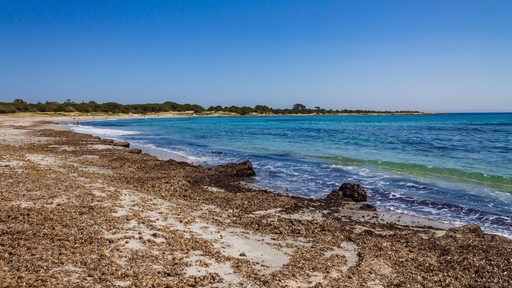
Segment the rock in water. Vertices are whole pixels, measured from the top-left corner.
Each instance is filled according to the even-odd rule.
[[[367,202],[367,194],[365,190],[361,185],[353,183],[343,183],[338,190],[333,190],[325,199],[329,201],[335,203],[341,202],[344,200],[351,200],[357,202]]]
[[[233,163],[224,165],[220,165],[214,168],[214,170],[216,170],[222,174],[226,176],[243,177],[248,177],[255,176],[256,174],[253,168],[252,163],[248,160],[245,161],[240,163]]]
[[[342,192],[342,197],[347,198],[354,200],[356,202],[366,202],[367,200],[367,194],[365,190],[361,185],[353,183],[343,183],[338,190]]]

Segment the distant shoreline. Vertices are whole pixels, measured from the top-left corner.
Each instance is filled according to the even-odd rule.
[[[403,112],[397,112],[387,113],[383,112],[367,113],[344,113],[322,114],[258,114],[254,113],[243,115],[234,113],[218,112],[210,112],[196,113],[192,111],[185,112],[164,112],[140,114],[138,113],[87,113],[75,112],[71,113],[59,112],[20,112],[4,114],[0,114],[0,117],[5,118],[30,118],[34,117],[53,118],[68,118],[72,120],[75,118],[81,118],[82,120],[86,120],[106,118],[143,118],[188,117],[265,117],[308,116],[368,116],[419,115],[437,115],[446,114],[448,113],[428,112],[411,112],[407,113]]]
[[[169,101],[162,103],[130,104],[122,104],[114,102],[100,103],[93,101],[76,103],[69,99],[62,103],[55,102],[35,103],[28,103],[21,99],[16,99],[11,102],[0,102],[0,114],[14,114],[22,112],[41,113],[62,113],[67,114],[71,113],[96,114],[138,114],[147,115],[163,113],[168,113],[188,116],[190,115],[213,116],[246,116],[301,115],[384,115],[407,114],[433,114],[428,112],[423,112],[412,110],[390,111],[384,111],[361,109],[327,109],[317,106],[313,108],[309,108],[302,104],[298,103],[294,104],[291,108],[274,108],[264,105],[255,105],[254,107],[244,106],[223,106],[219,105],[206,108],[196,104],[182,104]]]

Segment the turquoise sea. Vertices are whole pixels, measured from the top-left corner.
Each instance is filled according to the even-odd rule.
[[[386,209],[426,217],[457,224],[476,223],[487,231],[512,237],[512,113],[472,113],[474,114],[323,116],[216,117],[150,118],[83,122],[81,127],[74,127],[74,131],[130,141],[135,147],[140,147],[162,158],[171,158],[177,155],[193,163],[210,165],[247,160],[251,160],[257,173],[254,184],[277,192],[310,197],[323,197],[344,182],[355,182],[364,186],[369,194],[369,201],[381,210]]]

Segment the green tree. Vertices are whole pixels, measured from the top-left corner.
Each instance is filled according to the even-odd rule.
[[[23,99],[15,99],[13,102],[13,104],[18,105],[27,105],[27,101],[26,103]]]
[[[224,110],[222,106],[218,105],[214,106],[211,106],[207,109],[208,111],[219,112]]]
[[[306,106],[302,104],[298,103],[296,104],[294,104],[292,109],[295,110],[305,110],[306,108]]]
[[[254,107],[254,111],[257,113],[262,114],[267,113],[271,113],[272,111],[273,110],[269,107],[264,105],[257,105]]]

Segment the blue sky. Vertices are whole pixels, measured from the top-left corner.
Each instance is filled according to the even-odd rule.
[[[435,111],[512,111],[512,1],[449,1],[396,1],[392,0],[358,1],[204,1],[38,1],[0,0],[0,102],[21,98],[29,102],[63,101],[69,98],[76,102],[94,100],[98,102],[142,103],[171,101],[204,105],[267,105],[277,108],[291,107],[294,103],[338,109],[412,110]]]

